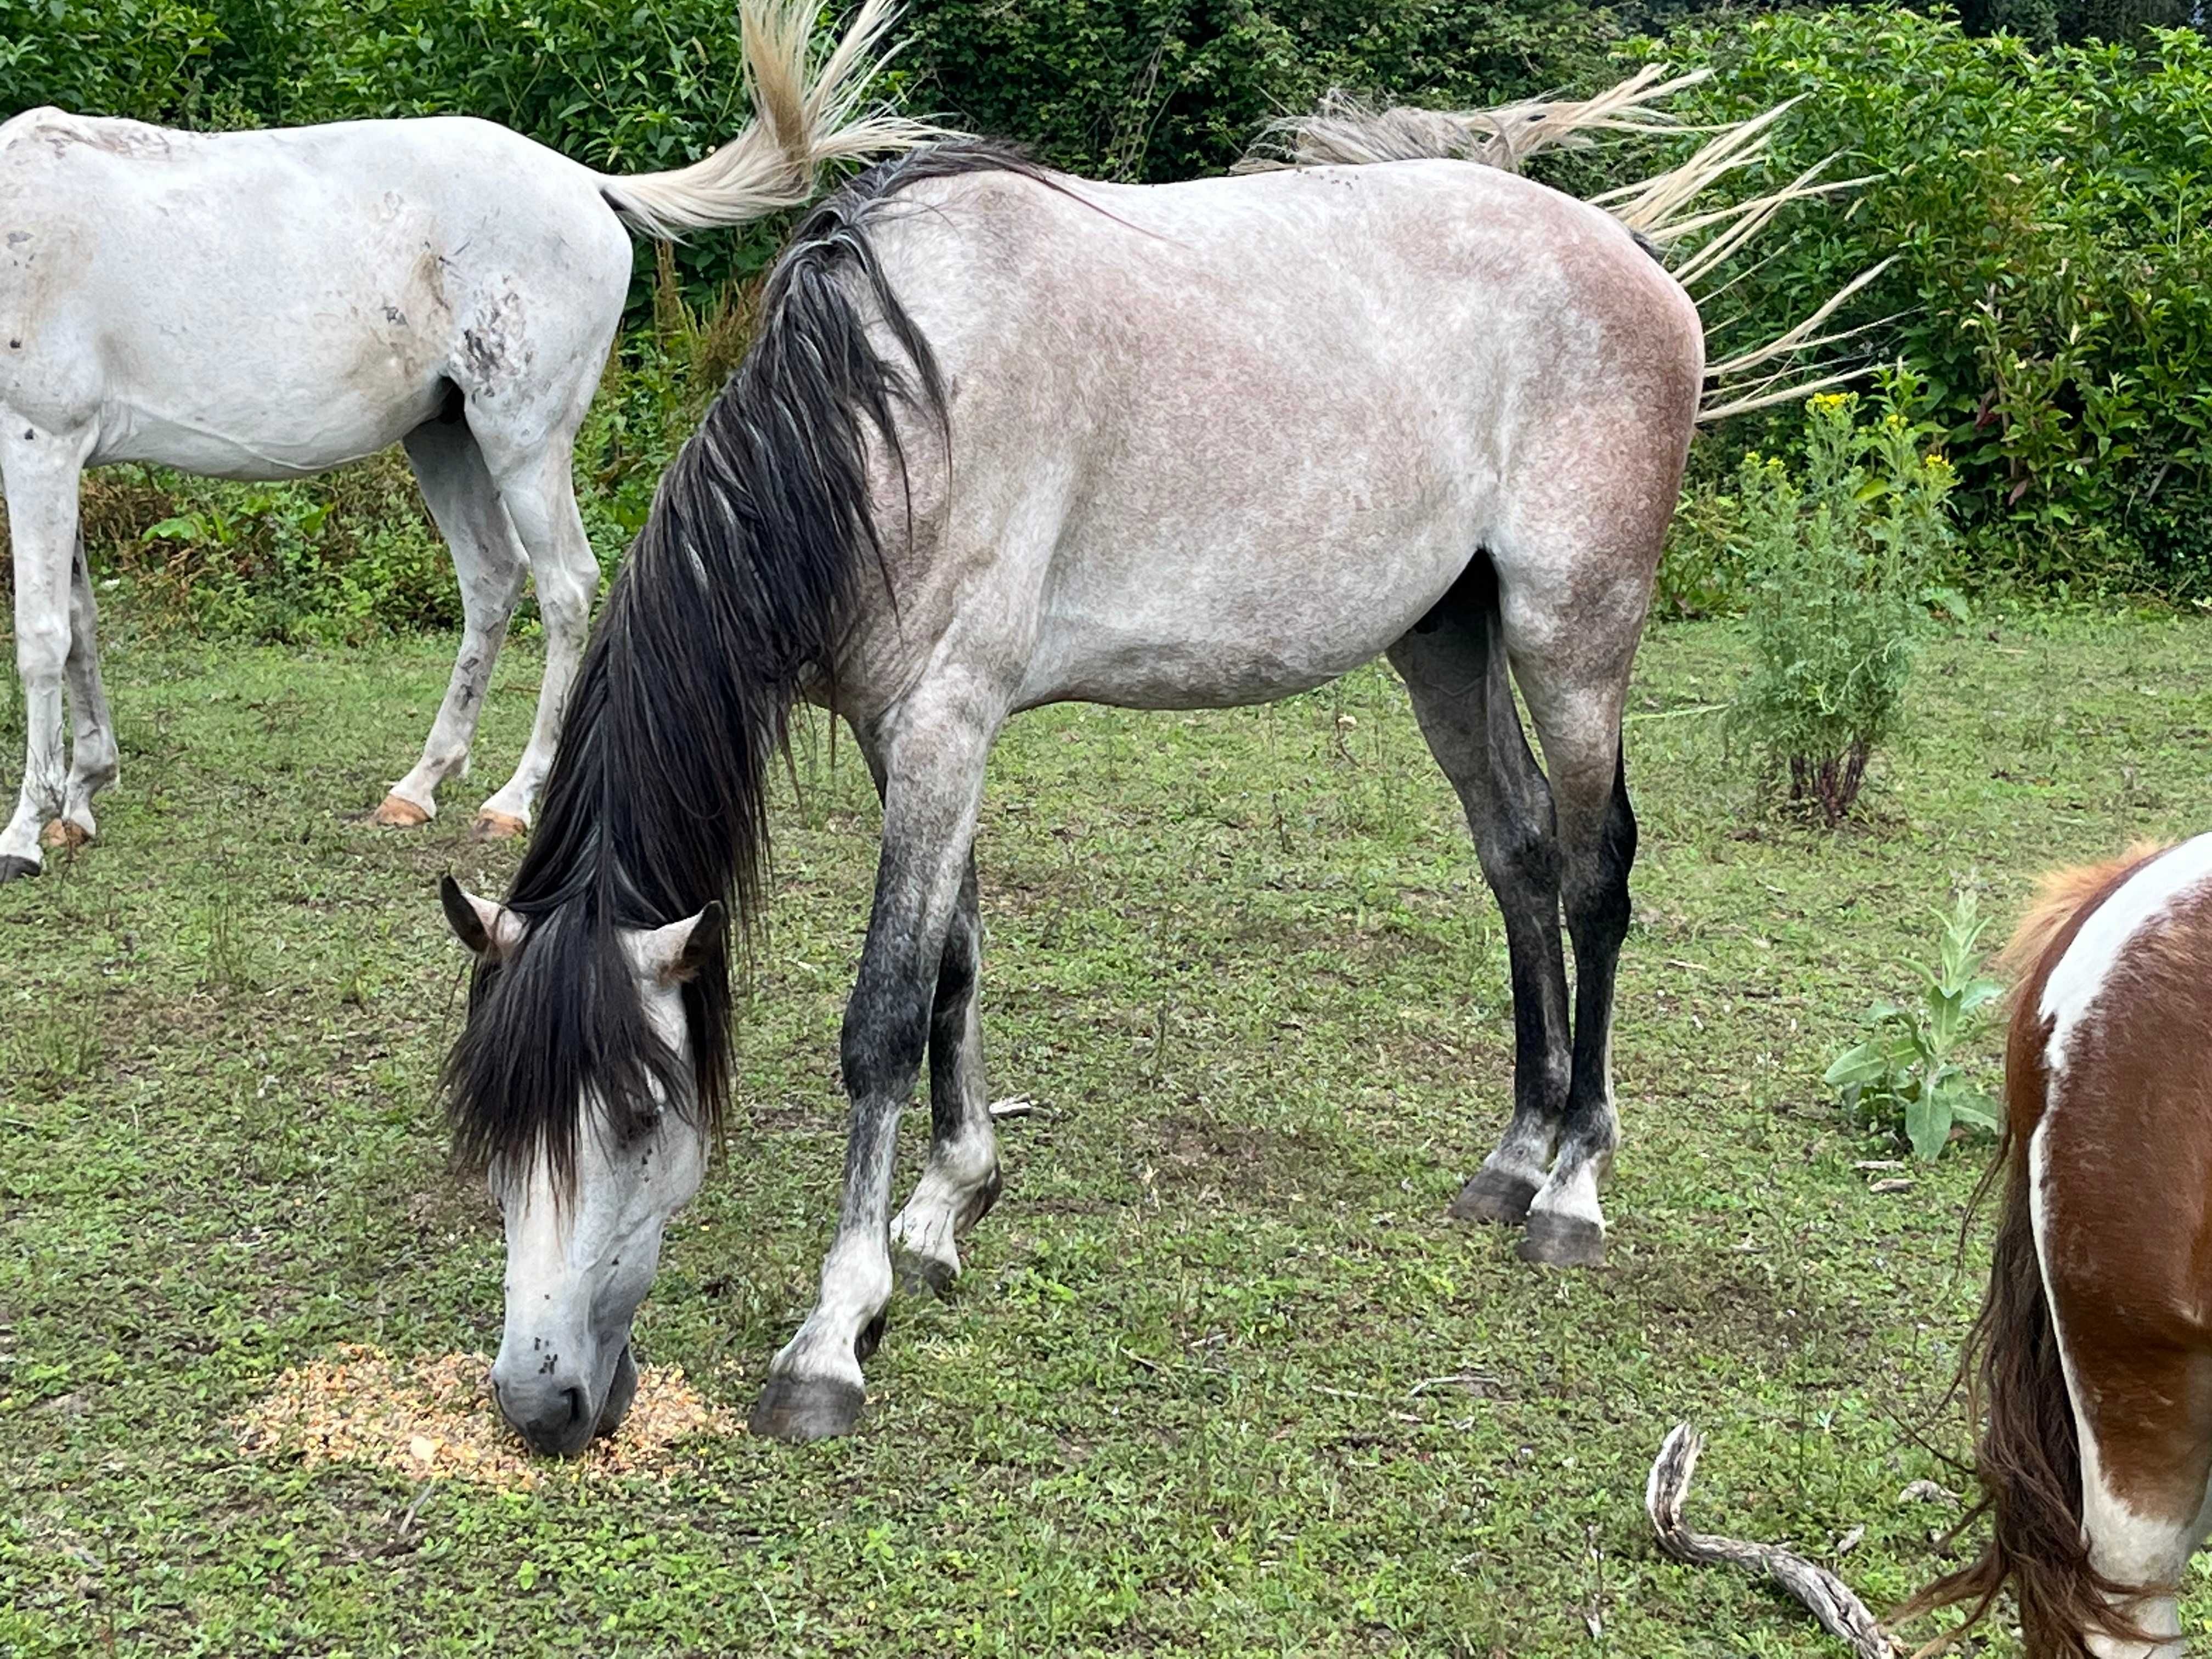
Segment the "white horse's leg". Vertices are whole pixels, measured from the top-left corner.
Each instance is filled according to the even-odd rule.
[[[1553,1161],[1571,1081],[1567,981],[1559,930],[1559,857],[1550,789],[1531,752],[1514,701],[1498,614],[1494,570],[1484,557],[1419,626],[1390,649],[1390,659],[1406,681],[1423,734],[1463,805],[1482,870],[1505,919],[1516,1034],[1513,1115],[1503,1138],[1450,1206],[1454,1217],[1517,1225],[1523,1221]]]
[[[961,880],[957,907],[948,931],[936,979],[929,1042],[932,1137],[927,1164],[915,1190],[891,1225],[891,1242],[902,1271],[942,1295],[961,1271],[957,1242],[989,1210],[1000,1191],[1000,1164],[983,1064],[978,1002],[981,938],[980,902],[972,850]]]
[[[599,574],[574,498],[572,471],[573,428],[532,451],[510,455],[488,434],[483,435],[486,456],[510,519],[528,555],[546,640],[546,660],[532,736],[514,775],[480,809],[475,825],[477,835],[497,838],[518,835],[526,828],[538,793],[551,764],[568,697],[586,640]]]
[[[431,421],[412,430],[403,441],[425,501],[453,555],[464,610],[463,636],[448,686],[418,763],[392,790],[374,815],[374,822],[394,828],[424,823],[435,814],[435,792],[441,782],[465,769],[493,669],[521,587],[526,565],[512,526],[475,438],[464,421]]]
[[[2090,1418],[2081,1412],[2077,1396],[2075,1415],[2081,1446],[2082,1520],[2092,1566],[2107,1580],[2126,1585],[2177,1586],[2182,1583],[2190,1557],[2205,1539],[2211,1506],[2204,1502],[2204,1472],[2212,1450],[2202,1438],[2202,1424],[2191,1424],[2192,1445],[2172,1445],[2178,1468],[2160,1468],[2145,1484],[2150,1490],[2121,1491],[2100,1452]],[[2155,1590],[2142,1596],[2112,1598],[2126,1623],[2158,1640],[2147,1643],[2093,1632],[2087,1646],[2100,1659],[2182,1659],[2185,1652],[2175,1596]],[[2158,1400],[2175,1417],[2188,1415],[2189,1398],[2148,1392],[2156,1380],[2134,1376],[2129,1380],[2144,1386],[2136,1398]],[[2130,1435],[2171,1443],[2175,1424],[2130,1423]],[[2192,1487],[2194,1502],[2169,1502],[2159,1487]],[[2176,1376],[2186,1389],[2189,1378]]]
[[[70,768],[62,816],[46,828],[42,839],[49,846],[75,847],[95,838],[97,828],[91,805],[93,796],[112,785],[118,775],[118,753],[98,660],[97,608],[81,532],[73,558],[70,594],[70,641],[64,669],[73,729]]]
[[[5,410],[0,415],[0,482],[4,482],[13,549],[16,653],[24,691],[27,733],[25,767],[17,808],[0,836],[0,882],[38,873],[42,866],[40,836],[45,823],[62,812],[65,800],[64,686],[71,644],[70,586],[79,528],[78,487],[90,434],[51,431]]]
[[[989,744],[1004,711],[963,690],[956,695],[927,689],[910,698],[875,744],[887,769],[883,844],[873,909],[842,1032],[841,1058],[853,1111],[839,1225],[822,1270],[819,1301],[796,1335],[777,1355],[751,1421],[753,1432],[801,1441],[847,1432],[857,1421],[864,1399],[861,1365],[880,1340],[883,1312],[895,1287],[888,1231],[897,1121],[914,1085],[930,1037],[936,988],[970,854]]]

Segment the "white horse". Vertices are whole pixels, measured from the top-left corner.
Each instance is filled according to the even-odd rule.
[[[376,810],[377,823],[404,827],[430,818],[439,783],[464,768],[490,673],[528,565],[548,636],[546,665],[533,732],[514,775],[482,808],[479,832],[510,836],[526,826],[548,765],[585,638],[599,575],[572,491],[572,444],[611,347],[633,269],[629,227],[664,238],[689,228],[738,225],[806,200],[822,162],[904,147],[931,130],[863,108],[890,0],[867,0],[811,83],[807,73],[814,0],[742,0],[741,22],[756,122],[731,143],[690,167],[628,178],[602,175],[495,124],[452,117],[203,136],[34,108],[0,125],[0,468],[13,543],[16,650],[27,702],[27,758],[19,804],[0,839],[0,882],[39,872],[42,849],[94,837],[93,796],[116,780],[118,751],[98,669],[94,604],[79,534],[78,477],[85,466],[136,460],[227,478],[276,479],[309,475],[402,442],[457,567],[465,623],[454,671],[420,760]],[[74,750],[64,772],[64,687],[74,717]]]
[[[823,701],[851,724],[885,803],[875,904],[842,1033],[842,1077],[853,1106],[841,1219],[812,1315],[774,1363],[756,1431],[801,1439],[851,1428],[901,1253],[917,1279],[941,1285],[959,1271],[958,1239],[1000,1190],[977,1017],[979,914],[972,847],[989,746],[1016,711],[1064,699],[1166,709],[1258,702],[1310,689],[1387,652],[1466,813],[1507,924],[1518,1046],[1513,1119],[1455,1212],[1522,1228],[1528,1260],[1570,1266],[1603,1259],[1599,1185],[1618,1140],[1609,1070],[1613,991],[1635,840],[1620,753],[1622,704],[1707,367],[1699,314],[1676,278],[1607,212],[1493,168],[1436,158],[1142,187],[1082,182],[977,143],[926,149],[871,171],[816,211],[773,274],[754,350],[665,477],[587,654],[532,846],[504,906],[445,888],[447,915],[481,963],[447,1075],[461,1149],[487,1162],[507,1218],[507,1324],[493,1378],[503,1411],[540,1450],[574,1453],[623,1415],[632,1382],[628,1337],[669,1216],[698,1186],[730,1066],[728,918],[756,908],[773,759],[795,697]],[[933,1136],[918,1186],[892,1219],[895,1127],[927,1059]],[[1539,769],[1515,709],[1517,680],[1547,763]],[[1578,969],[1571,1001],[1561,916]]]

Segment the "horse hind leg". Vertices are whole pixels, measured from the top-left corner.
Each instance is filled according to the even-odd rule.
[[[94,796],[113,785],[119,774],[118,747],[98,661],[97,609],[81,531],[72,565],[70,595],[70,641],[64,668],[72,730],[70,767],[61,816],[46,827],[41,842],[49,848],[76,848],[96,838],[97,827],[91,804]]]
[[[26,758],[18,804],[0,837],[0,882],[38,874],[42,866],[41,836],[46,823],[61,815],[66,800],[64,684],[73,643],[71,583],[79,533],[78,487],[89,434],[58,432],[0,410],[0,483],[4,483],[13,548],[16,653],[25,699]]]
[[[1460,1218],[1518,1224],[1524,1220],[1552,1163],[1568,1095],[1570,1061],[1565,970],[1559,934],[1559,857],[1550,789],[1529,749],[1515,704],[1500,629],[1495,570],[1484,555],[1430,616],[1389,653],[1407,688],[1425,739],[1463,805],[1483,873],[1503,913],[1509,951],[1516,1033],[1513,1112],[1503,1139],[1463,1188],[1450,1209]]]
[[[2115,1410],[2084,1413],[2080,1389],[2073,1389],[2081,1453],[2082,1529],[2092,1568],[2110,1585],[2145,1587],[2138,1593],[2108,1593],[2102,1599],[2144,1639],[2100,1631],[2087,1632],[2087,1650],[2100,1659],[2181,1659],[2185,1652],[2175,1593],[2191,1555],[2212,1529],[2212,1356],[2166,1351],[2125,1359],[2109,1355],[2088,1369],[2112,1373],[2097,1397]]]
[[[1630,923],[1629,877],[1637,847],[1637,830],[1626,783],[1620,722],[1633,656],[1645,616],[1665,521],[1662,510],[1631,521],[1636,534],[1580,534],[1519,544],[1500,565],[1500,610],[1507,649],[1541,749],[1556,816],[1560,898],[1575,960],[1575,997],[1570,1078],[1554,1161],[1529,1210],[1522,1259],[1551,1266],[1597,1266],[1605,1260],[1606,1234],[1598,1188],[1608,1173],[1620,1134],[1610,1073],[1617,963]]]
[[[395,829],[420,825],[435,815],[435,791],[445,780],[465,769],[493,670],[519,596],[526,566],[512,526],[473,434],[461,421],[426,422],[403,440],[427,506],[452,552],[463,603],[464,632],[449,684],[417,764],[390,789],[373,821]]]
[[[940,1295],[947,1293],[960,1271],[957,1242],[993,1206],[1001,1186],[996,1138],[983,1066],[978,1004],[981,937],[979,893],[972,850],[938,971],[930,1027],[929,1058],[932,1139],[922,1176],[890,1228],[894,1258],[903,1279]]]
[[[551,767],[569,695],[582,659],[600,575],[573,491],[573,420],[541,443],[521,447],[495,430],[479,434],[499,493],[528,557],[545,637],[545,665],[532,733],[514,775],[479,809],[474,832],[481,838],[501,839],[519,835],[527,827],[540,789]]]

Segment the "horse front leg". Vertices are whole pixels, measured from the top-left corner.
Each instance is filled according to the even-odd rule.
[[[839,1224],[822,1269],[818,1301],[796,1335],[776,1356],[750,1423],[753,1433],[802,1442],[845,1433],[856,1425],[865,1398],[862,1364],[878,1346],[895,1282],[890,1248],[890,1212],[898,1117],[915,1085],[930,1036],[941,964],[957,915],[975,833],[986,754],[1004,709],[977,695],[926,691],[908,699],[889,736],[879,732],[872,744],[884,765],[884,826],[873,909],[842,1035],[842,1075],[852,1104]]]
[[[79,537],[78,486],[90,435],[49,429],[5,410],[0,413],[0,483],[4,483],[13,550],[16,653],[25,700],[26,758],[17,807],[0,836],[0,882],[38,874],[42,868],[41,836],[46,823],[64,812],[66,783],[64,683],[72,647],[71,582]]]
[[[927,1162],[914,1192],[891,1225],[891,1242],[901,1276],[940,1295],[947,1293],[960,1271],[957,1242],[990,1208],[1001,1189],[998,1149],[983,1063],[978,1003],[981,939],[980,900],[972,850],[961,880],[958,904],[938,969],[929,1040],[932,1136]]]

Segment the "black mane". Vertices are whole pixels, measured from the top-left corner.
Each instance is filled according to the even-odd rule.
[[[631,1135],[653,1111],[648,1083],[713,1131],[727,1096],[732,994],[729,951],[720,947],[684,990],[694,1062],[690,1075],[647,1026],[619,932],[676,922],[721,899],[734,908],[741,937],[755,913],[769,838],[769,774],[800,685],[829,665],[854,605],[859,574],[882,553],[869,508],[866,428],[899,453],[895,418],[902,405],[943,424],[945,392],[933,352],[887,283],[869,233],[874,210],[905,188],[925,180],[994,169],[1040,177],[1036,165],[1008,147],[967,141],[918,150],[864,173],[810,214],[770,276],[754,346],[661,480],[650,516],[618,574],[581,665],[530,847],[506,902],[528,923],[520,951],[475,970],[465,1028],[445,1064],[444,1084],[458,1153],[471,1164],[544,1152],[562,1190],[572,1185],[580,1105],[587,1089],[600,1095],[616,1139]],[[886,325],[903,364],[878,350],[867,335],[872,316]]]

